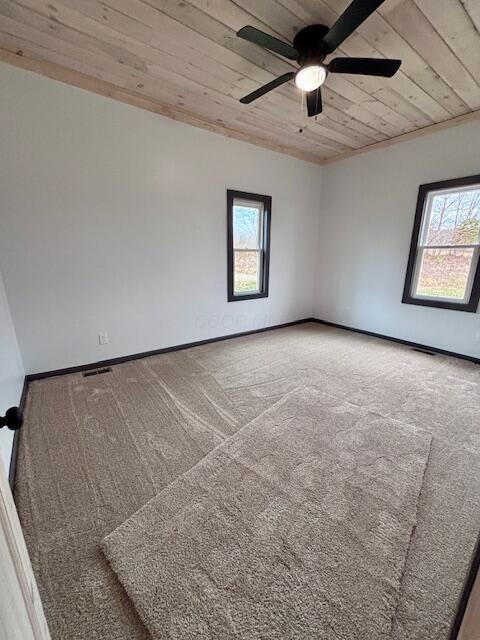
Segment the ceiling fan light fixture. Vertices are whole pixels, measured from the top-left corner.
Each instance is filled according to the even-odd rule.
[[[298,88],[305,92],[310,92],[316,90],[324,83],[327,76],[327,70],[325,66],[319,64],[317,65],[311,65],[301,68],[296,74],[295,79],[295,83]]]

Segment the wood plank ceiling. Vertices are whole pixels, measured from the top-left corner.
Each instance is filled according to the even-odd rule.
[[[250,24],[290,42],[297,31],[310,23],[332,24],[348,5],[350,0],[0,0],[0,60],[33,70],[53,78],[208,129],[321,164],[378,144],[384,145],[410,132],[438,128],[480,116],[480,0],[388,0],[345,42],[335,55],[400,58],[404,63],[394,79],[330,74],[323,89],[324,113],[316,120],[307,118],[299,91],[292,82],[249,105],[241,105],[238,98],[297,65],[236,37],[236,30]]]

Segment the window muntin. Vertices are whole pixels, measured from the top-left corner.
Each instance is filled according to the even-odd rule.
[[[268,293],[269,232],[271,200],[268,196],[262,196],[229,190],[227,194],[228,206],[228,262],[229,300],[251,299],[257,297],[266,297]]]
[[[421,186],[419,193],[419,198],[403,302],[475,311],[478,304],[480,240],[480,177],[475,177]]]

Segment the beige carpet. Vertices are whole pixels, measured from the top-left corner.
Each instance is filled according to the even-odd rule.
[[[101,553],[101,540],[169,484],[200,461],[207,453],[296,389],[313,388],[337,399],[339,407],[346,400],[373,413],[419,427],[433,435],[432,448],[418,507],[418,521],[408,554],[392,639],[444,640],[480,525],[480,487],[478,469],[480,449],[480,366],[441,356],[431,357],[398,345],[317,325],[298,326],[115,366],[112,373],[85,379],[79,374],[35,382],[31,384],[19,453],[16,499],[48,619],[54,640],[145,640],[149,637],[132,604]]]
[[[308,388],[287,395],[285,399],[236,434],[152,500],[104,540],[105,553],[155,640],[228,640],[359,639],[380,640],[388,637],[398,600],[400,581],[416,516],[416,509],[432,437],[426,431],[372,414],[362,408]]]

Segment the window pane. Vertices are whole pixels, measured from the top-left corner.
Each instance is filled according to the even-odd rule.
[[[234,205],[233,210],[233,240],[234,248],[241,249],[256,249],[260,248],[260,209],[256,207],[251,207],[239,205]]]
[[[472,269],[472,262],[474,253],[474,249],[424,249],[422,253],[422,261],[420,266],[415,295],[424,297],[445,298],[461,301],[467,297],[470,287],[469,276]]]
[[[260,289],[260,257],[261,253],[256,251],[235,251],[234,260],[234,293],[239,294],[258,293]]]
[[[478,244],[480,234],[480,188],[475,190],[454,192],[433,195],[431,202],[431,210],[428,227],[426,231],[426,245],[445,245]]]

